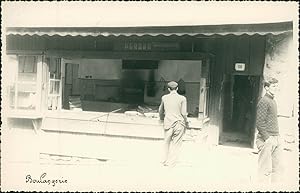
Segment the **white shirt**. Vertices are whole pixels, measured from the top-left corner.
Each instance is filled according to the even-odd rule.
[[[176,91],[171,91],[169,94],[162,96],[162,101],[159,108],[159,113],[161,121],[163,118],[164,120],[164,128],[166,129],[170,127],[173,123],[177,121],[181,121],[184,122],[184,118],[187,114],[187,102],[186,97],[183,96],[178,94]]]

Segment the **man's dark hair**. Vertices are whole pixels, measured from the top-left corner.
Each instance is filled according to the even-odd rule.
[[[268,79],[264,81],[264,87],[268,87],[272,84],[274,84],[278,83],[278,80],[275,78],[268,78]]]

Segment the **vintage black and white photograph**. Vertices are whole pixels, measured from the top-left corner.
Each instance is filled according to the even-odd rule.
[[[299,191],[299,174],[298,83],[299,79],[298,22],[298,3],[292,2],[159,2],[155,1],[139,2],[64,1],[44,2],[3,2],[1,6],[2,30],[1,85],[1,191],[152,191],[199,191]]]

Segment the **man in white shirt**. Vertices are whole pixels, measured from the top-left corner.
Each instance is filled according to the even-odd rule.
[[[166,166],[175,166],[176,162],[180,148],[181,148],[183,136],[185,131],[185,127],[188,127],[187,120],[187,102],[186,97],[182,96],[177,93],[178,88],[178,84],[174,81],[168,82],[168,89],[170,93],[166,95],[162,96],[162,100],[159,109],[160,120],[163,120],[164,126],[164,132],[165,136],[164,140],[165,156],[163,163]]]

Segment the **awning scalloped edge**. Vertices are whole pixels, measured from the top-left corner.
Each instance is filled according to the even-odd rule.
[[[275,35],[281,34],[286,32],[290,32],[288,29],[287,31],[269,32],[233,32],[213,33],[104,33],[92,33],[64,32],[58,32],[60,33],[54,32],[9,32],[5,34],[8,35],[14,35],[27,36],[25,35],[31,36],[35,36],[33,35],[40,36],[67,36],[71,36],[73,37],[78,36],[85,37],[89,36],[96,37],[101,36],[106,37],[113,36],[118,37],[123,36],[127,37],[134,36],[140,36],[138,37],[145,36],[154,36],[152,37],[159,36],[166,36],[164,37],[173,36],[197,36],[201,35],[206,36],[221,35],[219,36],[232,35],[266,35],[270,34]]]

